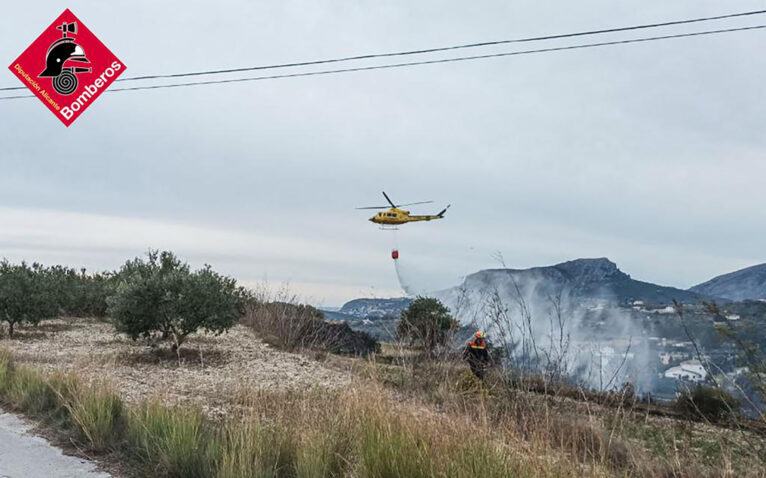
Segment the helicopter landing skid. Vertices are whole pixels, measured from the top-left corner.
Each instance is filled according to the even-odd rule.
[[[380,226],[379,229],[382,230],[399,230],[399,228],[395,226],[390,226],[388,227],[384,226]]]

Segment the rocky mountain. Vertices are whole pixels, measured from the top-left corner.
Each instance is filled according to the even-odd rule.
[[[766,299],[766,263],[718,276],[708,281],[695,286],[689,289],[690,291],[704,295],[715,296],[737,301]]]
[[[674,299],[680,302],[696,302],[698,293],[637,280],[620,270],[615,263],[606,258],[594,259],[578,259],[551,266],[537,267],[526,269],[495,269],[483,270],[468,276],[461,286],[436,294],[451,302],[458,300],[457,296],[463,291],[469,292],[474,295],[479,291],[497,291],[505,298],[518,295],[516,289],[525,297],[538,297],[543,299],[564,292],[570,300],[623,304],[639,301],[653,305],[670,305]]]
[[[355,299],[348,302],[343,305],[338,312],[344,315],[364,319],[373,319],[398,318],[402,310],[406,309],[413,300],[409,298],[404,297],[400,298],[380,299]]]
[[[635,301],[640,301],[649,306],[668,306],[675,300],[689,304],[697,303],[699,298],[721,297],[705,291],[685,290],[637,280],[619,269],[615,263],[606,258],[578,259],[554,265],[524,269],[491,269],[479,271],[466,277],[461,285],[432,294],[442,300],[454,309],[460,307],[461,296],[469,298],[474,305],[484,302],[487,294],[497,291],[505,302],[514,304],[519,292],[528,300],[548,303],[549,298],[561,292],[571,301],[576,301],[582,305],[593,303],[620,305],[631,304]],[[411,298],[392,298],[388,299],[356,299],[348,302],[337,312],[324,312],[339,320],[364,319],[398,318],[400,314],[411,302]]]

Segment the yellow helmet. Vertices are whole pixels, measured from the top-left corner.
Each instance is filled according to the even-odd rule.
[[[473,335],[478,339],[483,339],[485,335],[484,332],[480,331],[475,331],[477,332]]]

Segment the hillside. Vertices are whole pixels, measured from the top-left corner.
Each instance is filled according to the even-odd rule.
[[[696,304],[700,298],[717,298],[725,303],[727,296],[700,290],[684,290],[634,279],[628,274],[619,269],[615,263],[606,258],[578,259],[554,265],[520,269],[493,269],[481,270],[466,277],[461,285],[432,293],[455,309],[462,296],[476,304],[491,292],[497,291],[503,300],[513,302],[518,295],[516,290],[533,303],[538,299],[546,301],[560,292],[566,295],[567,300],[581,304],[627,305],[639,300],[650,306],[668,306],[675,300],[683,303]],[[382,299],[366,298],[352,300],[343,305],[338,312],[325,311],[326,317],[338,320],[397,318],[412,300],[403,297]]]
[[[766,299],[766,263],[765,263],[718,276],[710,280],[692,287],[688,290],[702,295],[722,297],[723,298],[736,301]]]
[[[351,300],[343,305],[338,312],[345,315],[363,319],[398,318],[402,310],[408,307],[413,299],[403,297],[401,298],[373,299],[368,299],[364,298]]]
[[[615,263],[606,258],[578,259],[550,266],[538,267],[526,269],[495,269],[483,270],[468,276],[458,289],[477,290],[499,290],[503,295],[514,294],[516,286],[526,295],[545,297],[556,295],[560,291],[565,292],[569,298],[586,302],[590,301],[622,304],[638,301],[654,305],[670,305],[674,299],[680,302],[695,302],[698,296],[693,292],[637,280],[620,270]]]
[[[587,393],[562,386],[540,389],[530,383],[521,390],[494,368],[485,384],[476,382],[461,359],[425,360],[419,350],[402,345],[383,348],[377,362],[319,354],[296,354],[276,350],[242,324],[222,335],[201,333],[191,336],[178,356],[162,345],[155,347],[116,334],[108,321],[66,318],[45,321],[36,327],[20,327],[16,339],[0,339],[0,407],[38,419],[47,434],[79,456],[86,456],[116,472],[115,477],[181,476],[193,478],[242,478],[256,476],[429,476],[536,477],[675,476],[683,478],[702,476],[762,476],[764,442],[759,423],[741,420],[736,427],[682,415],[666,407],[646,404],[610,394]],[[482,423],[482,432],[465,439],[465,430]],[[65,385],[67,393],[53,393]]]

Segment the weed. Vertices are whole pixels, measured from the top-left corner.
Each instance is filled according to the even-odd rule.
[[[61,394],[70,419],[78,435],[78,439],[85,441],[90,449],[94,451],[105,451],[119,442],[123,425],[123,405],[121,399],[111,388],[95,386],[79,387],[69,383],[65,389],[69,393]]]
[[[216,454],[219,450],[218,444],[208,428],[200,411],[196,409],[174,408],[167,408],[156,402],[142,404],[126,414],[126,438],[130,448],[143,460],[154,465],[155,470],[169,477],[200,478],[211,476],[213,465],[217,460]]]
[[[387,417],[381,413],[370,413],[362,419],[360,436],[361,442],[360,460],[363,471],[363,476],[371,478],[425,478],[434,476],[434,463],[431,458],[430,447],[424,436],[415,429],[402,422],[395,417]]]

